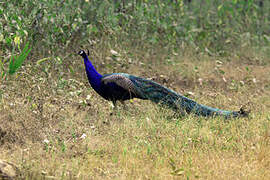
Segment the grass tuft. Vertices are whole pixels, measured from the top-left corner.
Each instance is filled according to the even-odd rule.
[[[9,74],[11,75],[13,74],[20,68],[27,57],[31,50],[31,48],[28,49],[29,43],[27,42],[21,53],[18,55],[17,56],[13,54],[13,56],[12,54],[10,58],[9,69]]]

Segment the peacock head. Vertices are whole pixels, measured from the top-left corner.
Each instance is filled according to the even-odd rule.
[[[84,50],[80,50],[78,53],[78,55],[82,56],[83,58],[87,56]]]
[[[88,55],[89,57],[89,50],[87,50],[87,55],[86,52],[84,50],[80,50],[78,53],[78,55],[82,56],[83,58],[87,56]]]

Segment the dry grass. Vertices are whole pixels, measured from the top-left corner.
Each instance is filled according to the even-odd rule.
[[[129,102],[127,111],[121,107],[111,116],[112,108],[109,102],[103,100],[90,88],[85,76],[82,62],[79,57],[72,57],[61,64],[46,62],[39,66],[33,64],[25,66],[18,76],[1,82],[0,125],[0,159],[5,159],[18,165],[26,179],[54,178],[59,179],[125,179],[270,179],[270,95],[270,73],[269,59],[257,57],[260,62],[233,57],[229,59],[218,59],[221,63],[210,57],[201,57],[201,61],[189,55],[168,58],[163,55],[144,54],[144,61],[139,61],[143,55],[133,57],[132,61],[127,66],[128,56],[123,53],[120,60],[111,61],[109,52],[97,52],[93,55],[97,58],[94,62],[102,73],[112,72],[111,68],[116,67],[113,72],[125,72],[151,78],[183,94],[193,93],[189,96],[201,103],[216,107],[233,110],[237,110],[242,105],[246,104],[252,111],[249,118],[226,120],[218,118],[212,118],[208,119],[191,116],[179,117],[169,110],[161,108],[151,102],[136,100]],[[98,58],[95,54],[101,54]]]

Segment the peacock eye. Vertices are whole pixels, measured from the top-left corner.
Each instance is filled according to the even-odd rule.
[[[79,53],[79,55],[82,55],[83,54],[83,50],[80,50]]]

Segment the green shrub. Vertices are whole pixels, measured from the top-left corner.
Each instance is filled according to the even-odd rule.
[[[2,2],[0,8],[0,41],[3,51],[12,51],[13,42],[15,37],[20,37],[21,42],[27,39],[31,41],[31,47],[43,55],[47,53],[55,53],[65,48],[76,47],[86,43],[91,39],[99,39],[106,36],[114,42],[122,43],[124,41],[128,41],[136,43],[146,43],[154,45],[160,45],[176,49],[186,46],[190,46],[197,50],[220,54],[228,52],[236,47],[247,45],[254,46],[269,46],[270,2],[256,0],[241,0],[225,1],[213,0],[197,1],[193,0],[190,4],[183,0],[168,1],[154,0],[146,0],[142,1],[128,0],[103,1],[97,0],[83,0],[79,1],[73,0],[61,1],[51,0],[47,1],[43,0],[21,0],[17,1]]]

